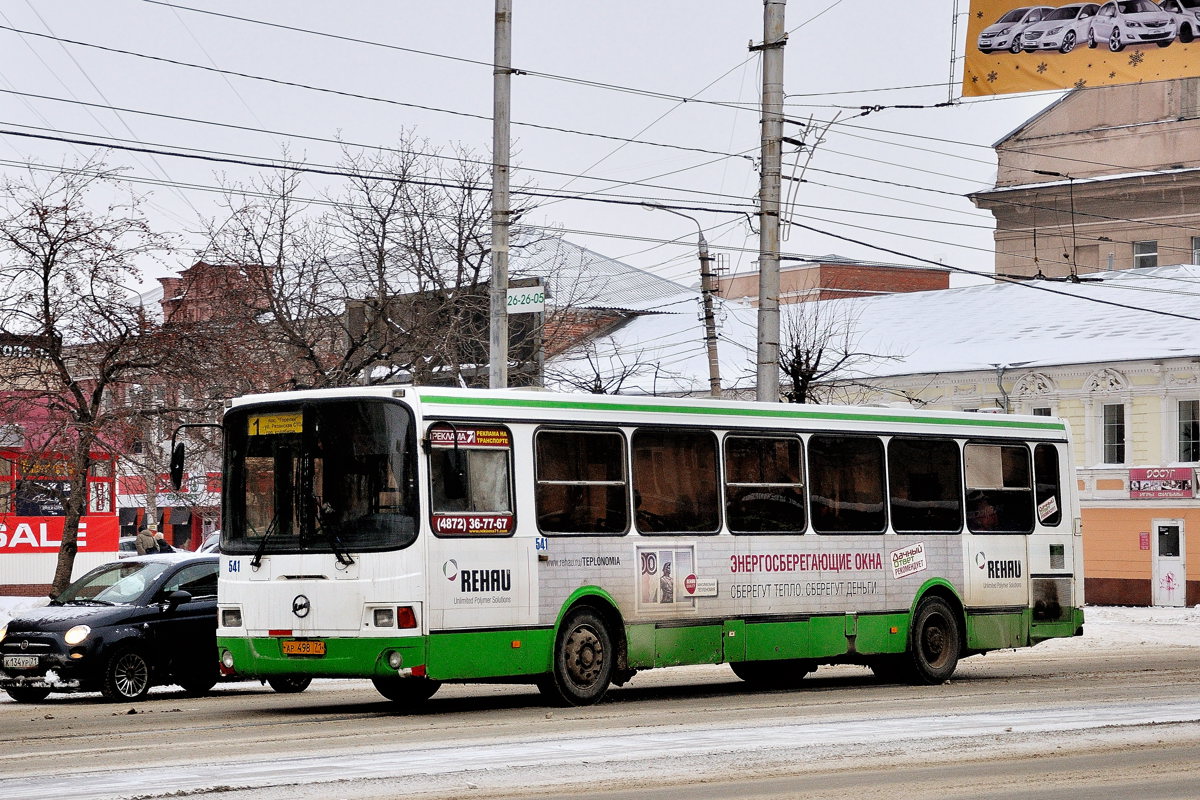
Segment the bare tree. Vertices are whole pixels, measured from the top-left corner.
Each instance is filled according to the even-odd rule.
[[[88,507],[87,478],[96,456],[119,450],[119,441],[137,422],[138,410],[113,402],[114,394],[124,386],[170,375],[185,348],[147,314],[129,288],[140,280],[139,263],[170,251],[170,242],[150,229],[135,197],[123,201],[116,185],[98,164],[91,163],[42,178],[5,179],[0,209],[0,334],[8,341],[28,341],[31,357],[6,363],[5,376],[11,389],[0,398],[0,417],[23,428],[26,460],[58,463],[58,474],[43,488],[58,495],[63,508],[64,526],[51,593],[59,593],[70,581],[78,545],[78,522]],[[107,194],[98,204],[91,198]]]
[[[850,302],[832,300],[795,303],[788,307],[782,329],[780,351],[781,391],[783,398],[792,403],[853,402],[855,390],[861,385],[858,368],[874,362],[895,359],[899,356],[876,353],[860,348],[857,327],[858,313]]]

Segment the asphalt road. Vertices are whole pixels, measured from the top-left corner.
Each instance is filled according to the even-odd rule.
[[[160,689],[140,704],[104,704],[97,695],[57,695],[37,706],[0,701],[0,798],[12,799],[220,796],[224,800],[448,797],[631,800],[731,798],[822,798],[886,794],[887,800],[935,797],[947,800],[1009,798],[1187,798],[1200,794],[1200,650],[1148,648],[1105,652],[1083,647],[1067,651],[1011,650],[965,660],[952,682],[936,687],[881,686],[863,668],[822,668],[795,690],[753,690],[721,666],[643,672],[596,707],[549,709],[531,686],[446,686],[419,712],[404,712],[379,696],[367,681],[318,681],[302,695],[280,695],[256,683],[224,684],[207,698],[189,698],[174,689]]]

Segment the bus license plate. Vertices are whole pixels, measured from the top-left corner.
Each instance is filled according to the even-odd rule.
[[[37,656],[5,656],[3,659],[3,667],[13,669],[29,669],[36,668],[39,662]]]
[[[283,655],[304,656],[324,656],[326,653],[326,644],[322,641],[285,640],[281,643]]]

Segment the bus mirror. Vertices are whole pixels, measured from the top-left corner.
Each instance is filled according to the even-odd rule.
[[[171,456],[169,472],[171,484],[175,490],[179,490],[182,484],[185,455],[185,447],[183,442],[178,442],[173,448]]]

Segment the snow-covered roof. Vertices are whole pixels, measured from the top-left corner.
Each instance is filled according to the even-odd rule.
[[[820,306],[825,319],[848,319],[857,340],[856,349],[885,357],[858,366],[864,378],[987,370],[998,364],[1034,367],[1200,356],[1200,266],[1186,265],[1088,274],[1086,282],[1019,281],[922,292],[868,296],[780,306],[782,329],[790,316],[813,313]],[[608,344],[642,362],[659,364],[653,385],[648,377],[625,383],[625,391],[664,392],[663,376],[669,374],[679,390],[705,391],[708,375],[702,326],[692,306],[683,313],[638,317],[614,333]],[[723,301],[719,348],[723,386],[733,388],[753,386],[757,333],[756,309]]]
[[[642,311],[692,309],[697,295],[696,291],[680,284],[594,252],[560,238],[547,238],[513,248],[510,259],[510,273],[512,277],[543,277],[550,291],[550,302],[557,307],[596,308],[630,311]]]

